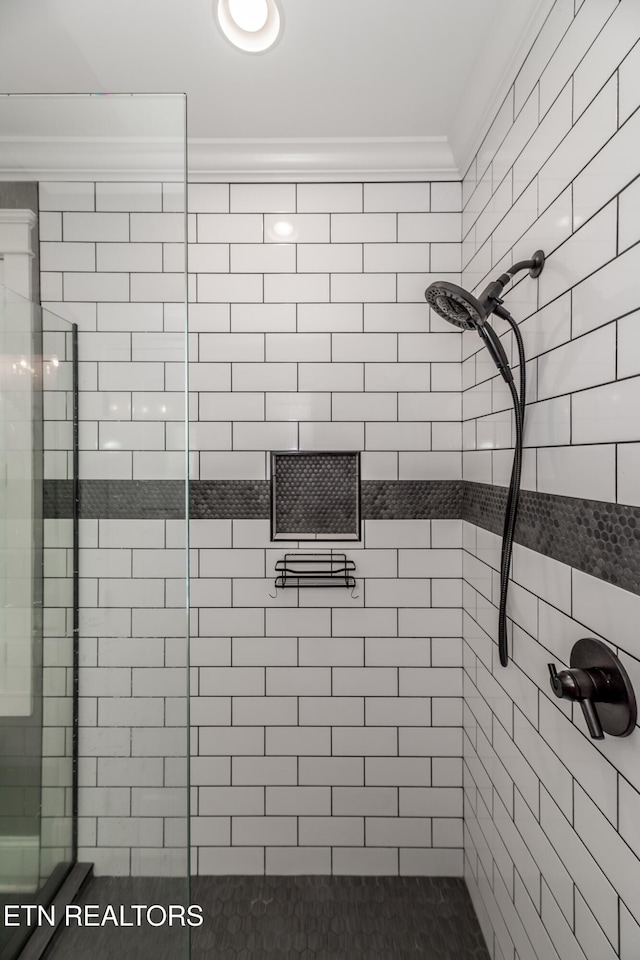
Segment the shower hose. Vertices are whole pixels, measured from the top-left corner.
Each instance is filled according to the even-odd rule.
[[[513,380],[507,381],[513,401],[516,431],[514,456],[506,504],[502,543],[500,581],[500,594],[498,624],[498,639],[500,663],[505,668],[508,663],[507,626],[506,605],[515,526],[518,506],[522,468],[524,419],[526,396],[526,378],[524,346],[521,334],[517,324],[508,312],[503,308],[499,314],[511,325],[517,345],[519,364],[519,377],[520,383],[519,396]]]

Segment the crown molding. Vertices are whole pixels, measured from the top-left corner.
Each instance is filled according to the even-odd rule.
[[[66,180],[184,180],[184,142],[177,138],[25,137],[0,137],[0,180]]]
[[[461,178],[446,137],[421,137],[417,138],[317,138],[237,140],[190,140],[189,145],[189,181],[240,181],[249,179],[263,181],[334,181],[443,179],[456,180]]]
[[[417,138],[320,138],[239,140],[190,140],[188,144],[188,177],[191,182],[232,181],[329,181],[461,179],[446,137],[421,137]],[[0,138],[0,180],[183,180],[182,143],[176,140],[89,138],[8,138]]]

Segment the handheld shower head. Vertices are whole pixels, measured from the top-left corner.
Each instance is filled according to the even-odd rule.
[[[524,269],[528,269],[531,277],[535,278],[539,276],[543,267],[545,258],[543,251],[537,250],[531,260],[517,262],[496,280],[489,283],[477,298],[462,287],[445,281],[433,282],[425,291],[425,298],[432,309],[447,321],[463,329],[480,331],[487,317],[496,311],[500,315],[501,294],[506,284],[510,282],[514,274]]]
[[[432,283],[425,292],[425,297],[430,306],[447,321],[464,330],[475,330],[480,336],[491,355],[502,377],[508,382],[513,379],[506,354],[499,339],[491,327],[485,323],[485,319],[500,305],[499,295],[504,285],[501,278],[486,287],[479,300],[463,288],[445,281]]]
[[[526,366],[523,340],[517,324],[503,306],[501,296],[504,288],[516,273],[527,268],[532,279],[538,277],[543,269],[545,259],[543,251],[537,250],[530,260],[517,262],[498,278],[487,285],[478,298],[459,286],[443,281],[434,282],[425,290],[425,297],[430,307],[447,321],[464,330],[476,330],[508,386],[513,400],[516,428],[514,459],[505,514],[501,563],[498,623],[499,656],[502,666],[508,665],[507,635],[507,593],[522,466],[523,434],[526,397]],[[520,372],[520,395],[517,391],[507,357],[500,339],[491,325],[484,321],[493,313],[506,320],[512,328],[517,347]]]
[[[425,292],[425,297],[430,307],[443,318],[456,326],[467,330],[478,329],[483,326],[487,313],[480,301],[461,287],[445,281],[438,281],[430,285]]]

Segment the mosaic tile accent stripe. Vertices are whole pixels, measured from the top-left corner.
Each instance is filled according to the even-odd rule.
[[[363,517],[367,519],[458,519],[461,515],[463,490],[463,481],[363,481],[361,493]]]
[[[86,480],[80,482],[80,515],[82,519],[108,518],[117,519],[133,519],[149,517],[184,518],[183,481],[128,481]],[[361,481],[361,511],[363,519],[411,519],[415,518],[456,519],[461,516],[464,483],[460,481]],[[195,480],[190,482],[190,515],[192,519],[268,519],[270,515],[270,481],[240,480]],[[49,518],[67,518],[72,516],[72,483],[66,480],[45,480],[45,516]]]
[[[179,519],[184,518],[184,483],[180,481],[85,480],[79,482],[79,514],[81,519]],[[72,519],[73,485],[72,480],[44,480],[44,517],[50,519]]]
[[[43,515],[45,519],[71,519],[73,515],[73,480],[61,480],[45,479],[43,485]]]
[[[190,515],[192,519],[268,519],[270,514],[270,481],[250,480],[195,480],[190,482]]]
[[[523,490],[520,497],[515,539],[520,544],[629,591],[640,594],[640,507],[568,497]],[[462,517],[501,536],[507,489],[490,485],[465,482]]]
[[[102,518],[121,519],[180,519],[185,517],[185,486],[183,481],[175,480],[160,481],[112,480],[84,480],[79,484],[80,514],[81,519],[98,519]]]
[[[640,507],[561,496],[524,490],[521,494],[515,539],[520,544],[636,594],[640,594]],[[463,519],[501,535],[506,497],[506,488],[466,481],[363,481],[361,485],[362,519]],[[184,517],[183,481],[110,481],[81,481],[80,488],[80,518],[165,518],[180,519]],[[270,486],[268,481],[192,481],[190,493],[191,518],[196,519],[228,518],[269,519]],[[44,515],[48,518],[71,517],[72,481],[45,481]]]
[[[184,482],[179,480],[164,481],[160,480],[80,480],[80,519],[183,519],[185,515]],[[207,480],[190,482],[190,516],[194,519],[238,518],[247,519],[264,519],[269,517],[270,503],[270,486],[268,481],[218,481]],[[44,485],[44,515],[48,518],[72,518],[72,480],[45,480]]]

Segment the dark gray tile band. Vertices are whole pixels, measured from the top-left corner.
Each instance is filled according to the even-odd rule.
[[[180,480],[81,480],[79,484],[79,510],[81,519],[183,519],[185,515],[185,482]],[[270,517],[270,486],[268,481],[248,481],[238,480],[220,481],[190,481],[190,516],[194,519],[214,519],[223,518],[262,519]],[[62,519],[72,517],[73,484],[71,480],[45,480],[44,485],[44,517]]]
[[[73,480],[44,480],[43,487],[43,515],[45,519],[73,519]]]
[[[184,518],[184,482],[155,480],[136,481],[122,480],[80,480],[80,515],[82,519],[101,519]],[[361,481],[361,514],[364,519],[411,519],[415,518],[456,519],[461,517],[463,486],[462,481]],[[270,482],[265,480],[195,480],[190,483],[190,519],[268,519],[270,515]],[[44,486],[44,509],[46,518],[70,518],[72,514],[72,482],[67,480],[46,480]]]
[[[81,519],[182,519],[185,515],[185,483],[179,480],[158,481],[154,480],[81,480],[79,484],[79,514]],[[44,485],[44,516],[48,518],[72,518],[73,485],[71,480],[45,480]]]
[[[270,485],[268,481],[248,480],[239,481],[235,480],[195,480],[190,482],[190,519],[268,519],[270,514]]]
[[[640,507],[560,496],[523,490],[520,497],[515,537],[516,542],[629,591],[640,594]],[[464,482],[463,518],[501,536],[507,489],[490,485]]]
[[[362,514],[364,519],[460,519],[462,507],[463,481],[387,481],[363,481],[361,487]]]
[[[552,495],[524,490],[521,494],[515,540],[520,544],[636,594],[640,594],[640,507]],[[361,507],[363,519],[465,519],[501,536],[506,494],[506,488],[466,481],[363,481],[361,485]],[[166,518],[179,519],[184,517],[184,483],[180,481],[81,481],[80,514],[82,518],[112,518],[125,519]],[[190,485],[190,510],[192,519],[232,518],[268,519],[270,514],[269,481],[231,481],[192,481]],[[45,517],[71,517],[71,481],[45,481]]]

